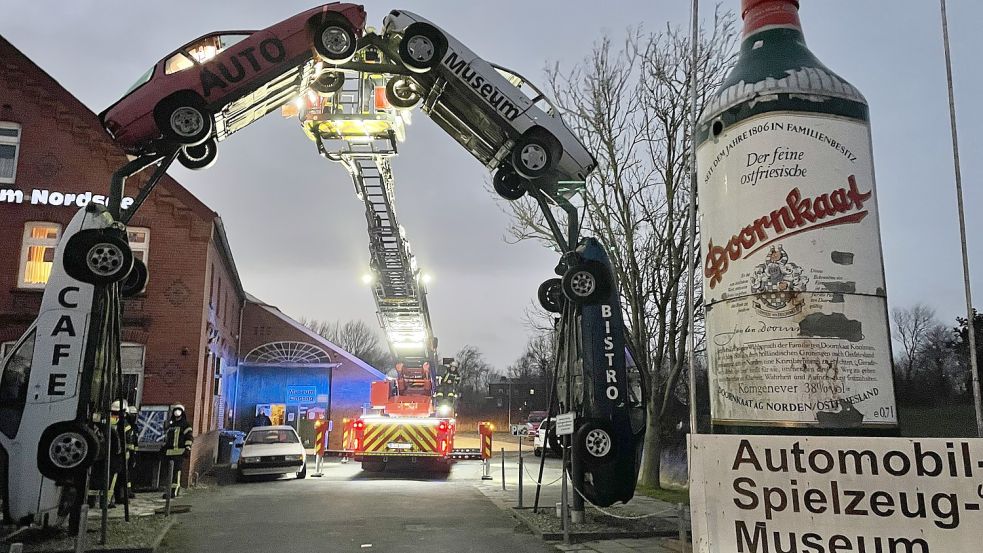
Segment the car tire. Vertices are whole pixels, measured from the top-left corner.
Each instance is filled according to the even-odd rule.
[[[99,454],[99,441],[92,429],[77,421],[66,421],[50,425],[42,434],[38,445],[37,466],[43,477],[59,482],[77,481],[94,463]]]
[[[611,462],[615,459],[616,446],[613,428],[609,422],[601,420],[590,420],[581,426],[574,434],[574,445],[584,465],[589,468],[593,468],[605,465]]]
[[[65,247],[63,260],[66,273],[74,279],[94,285],[105,285],[124,280],[131,271],[133,264],[133,254],[126,240],[113,231],[91,229],[78,232],[70,238]]]
[[[543,449],[538,447],[537,447],[535,448],[534,449],[534,456],[537,457],[537,458],[542,456],[543,454]]]
[[[197,145],[189,145],[182,148],[178,154],[178,160],[183,167],[193,170],[201,170],[206,169],[214,165],[217,159],[217,143],[213,138]]]
[[[447,48],[447,41],[443,34],[432,26],[424,23],[414,23],[407,28],[398,47],[398,53],[402,63],[412,71],[421,73],[426,72],[440,63]]]
[[[132,268],[127,276],[121,281],[120,290],[123,297],[132,297],[142,293],[145,289],[149,279],[149,273],[146,265],[139,259],[134,259]]]
[[[155,110],[156,119],[160,130],[167,140],[183,145],[195,145],[203,143],[211,136],[214,126],[213,116],[203,107],[199,101],[192,101],[187,98],[180,97],[161,102]]]
[[[513,170],[515,169],[505,164],[498,169],[493,178],[493,188],[501,197],[509,201],[515,201],[521,198],[526,192],[526,184],[524,179]]]
[[[302,468],[296,475],[297,479],[306,479],[307,475],[307,467],[306,462],[305,462]]]
[[[421,99],[421,95],[415,88],[415,83],[411,80],[404,77],[397,76],[389,80],[386,85],[385,93],[388,103],[394,107],[401,109],[411,109],[417,105]]]
[[[311,84],[311,89],[320,94],[331,94],[338,91],[344,86],[345,78],[345,74],[340,71],[322,71]]]
[[[555,169],[558,157],[552,140],[541,134],[524,135],[518,139],[512,149],[511,156],[513,167],[518,174],[530,180],[537,179],[547,175]]]
[[[603,263],[597,261],[590,260],[568,267],[561,280],[562,290],[567,299],[579,305],[588,305],[600,303],[609,298],[611,287],[611,281],[609,271]]]
[[[349,61],[354,55],[357,49],[357,38],[353,29],[350,24],[338,18],[332,18],[314,27],[312,39],[314,49],[321,58],[333,64],[340,64]]]
[[[547,311],[551,313],[561,313],[564,294],[563,295],[562,280],[559,278],[552,278],[543,282],[539,287],[537,295],[541,306]]]

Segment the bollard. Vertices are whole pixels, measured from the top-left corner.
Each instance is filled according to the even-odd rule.
[[[170,516],[172,488],[172,484],[174,476],[174,460],[169,458],[168,465],[168,476],[165,493],[165,505],[164,516]]]
[[[688,545],[688,537],[685,525],[685,510],[682,503],[678,503],[677,506],[678,532],[678,538],[680,543],[681,551],[685,553],[691,549]]]
[[[518,508],[523,508],[523,459],[520,452],[518,463]]]
[[[506,491],[505,474],[505,449],[501,447],[501,460],[502,482],[502,487],[503,491]]]

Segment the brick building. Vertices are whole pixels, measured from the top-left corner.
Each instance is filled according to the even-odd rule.
[[[325,368],[354,379],[334,386],[362,389],[362,399],[353,396],[341,404],[368,401],[368,380],[381,376],[372,368],[306,330],[274,308],[246,298],[220,217],[169,176],[165,176],[130,222],[129,237],[135,256],[145,260],[151,277],[144,293],[125,301],[122,336],[125,386],[131,402],[141,406],[141,415],[158,421],[173,403],[184,404],[196,436],[191,472],[203,471],[215,460],[218,430],[232,425],[240,355],[255,354],[263,345],[281,342],[304,342],[326,354]],[[0,37],[0,292],[0,353],[5,353],[36,317],[56,246],[62,232],[76,211],[88,201],[103,201],[113,172],[128,160],[103,130],[96,115],[5,39]],[[128,195],[136,193],[136,176],[128,181]],[[251,322],[242,325],[244,312]],[[246,334],[240,344],[240,326]]]

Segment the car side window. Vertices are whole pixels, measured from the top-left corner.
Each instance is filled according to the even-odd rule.
[[[28,336],[17,346],[4,363],[0,377],[0,430],[11,439],[16,435],[27,399],[36,335],[36,330],[32,330]]]
[[[165,61],[165,74],[173,74],[194,67],[194,63],[183,53],[176,53]]]

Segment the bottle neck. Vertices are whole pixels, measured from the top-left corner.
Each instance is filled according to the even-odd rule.
[[[745,40],[758,32],[775,28],[784,28],[794,30],[801,34],[802,30],[798,14],[798,2],[794,0],[745,0],[749,5],[743,12],[744,27],[743,36]]]

